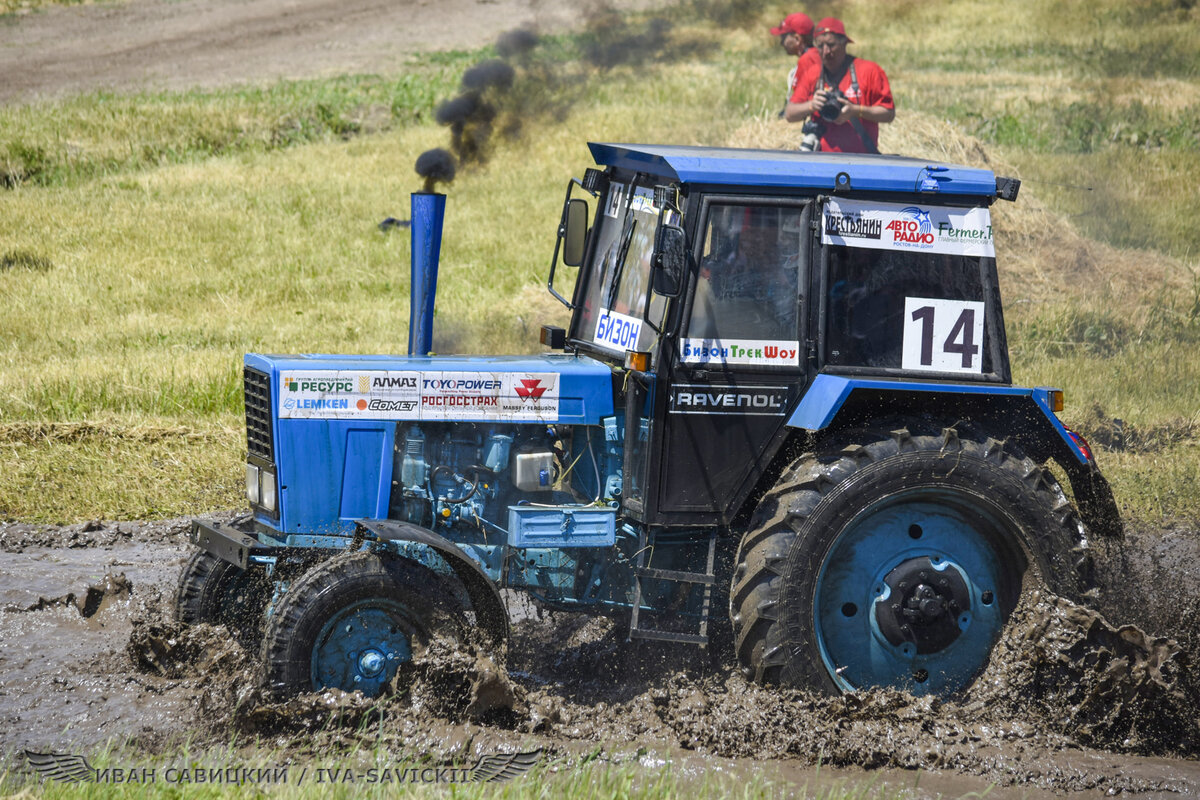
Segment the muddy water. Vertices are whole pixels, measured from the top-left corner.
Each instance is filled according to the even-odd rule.
[[[959,795],[995,786],[992,795],[1200,795],[1197,665],[1200,543],[1195,530],[1134,530],[1125,546],[1104,554],[1098,612],[1050,596],[1034,595],[1018,610],[986,674],[970,695],[951,704],[880,691],[833,699],[758,687],[694,650],[626,643],[618,622],[538,611],[514,601],[514,637],[508,654],[437,642],[412,665],[405,691],[379,703],[333,691],[280,703],[267,702],[254,687],[255,663],[219,628],[182,629],[170,623],[167,605],[187,550],[183,523],[96,524],[65,529],[0,526],[0,750],[85,748],[115,737],[154,752],[185,736],[225,745],[233,735],[264,735],[301,755],[324,756],[356,743],[364,730],[401,753],[440,759],[537,746],[569,762],[599,750],[611,761],[635,761],[651,771],[666,763],[696,773],[753,774],[813,788],[835,780],[863,781],[919,795]]]

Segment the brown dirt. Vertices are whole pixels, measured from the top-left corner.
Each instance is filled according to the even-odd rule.
[[[1035,594],[1017,611],[986,674],[967,697],[949,703],[884,691],[832,698],[756,686],[692,649],[627,643],[619,621],[535,610],[512,595],[514,637],[507,655],[437,642],[409,669],[410,688],[380,702],[332,691],[272,703],[257,690],[257,663],[219,626],[180,627],[168,617],[174,582],[188,552],[184,519],[147,523],[99,523],[65,527],[0,524],[0,754],[24,749],[86,752],[106,741],[127,742],[146,753],[160,753],[188,737],[193,746],[259,738],[314,763],[356,745],[381,741],[391,752],[438,761],[537,747],[571,765],[597,752],[614,763],[668,763],[811,784],[818,773],[908,790],[919,780],[922,797],[992,790],[995,796],[1195,795],[1200,792],[1200,685],[1197,680],[1200,537],[1191,528],[1135,528],[1124,545],[1103,554],[1101,612]]]
[[[132,0],[98,5],[53,6],[0,19],[0,103],[22,102],[86,90],[184,89],[358,72],[398,73],[411,55],[432,50],[471,49],[494,41],[501,32],[529,24],[547,32],[578,25],[595,3],[559,3],[549,0],[185,0]],[[608,4],[623,8],[652,6],[651,0],[617,0]]]

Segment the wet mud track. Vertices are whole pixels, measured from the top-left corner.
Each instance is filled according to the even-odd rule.
[[[620,622],[536,610],[513,597],[514,638],[506,657],[473,647],[436,642],[410,666],[407,690],[380,702],[332,691],[274,703],[257,691],[255,662],[219,627],[180,628],[169,619],[175,579],[190,551],[184,520],[147,523],[97,523],[59,528],[0,523],[0,757],[14,758],[20,749],[85,752],[109,741],[155,755],[184,740],[221,746],[254,735],[298,757],[318,759],[371,738],[409,758],[470,759],[484,752],[542,749],[568,763],[592,756],[656,768],[667,762],[694,773],[761,774],[777,781],[813,787],[819,764],[821,780],[865,780],[921,796],[958,796],[991,788],[991,796],[1200,796],[1200,714],[1200,536],[1192,529],[1132,530],[1125,545],[1102,553],[1096,610],[1035,593],[1018,609],[987,672],[968,696],[946,703],[883,691],[833,698],[760,687],[691,649],[626,643]]]

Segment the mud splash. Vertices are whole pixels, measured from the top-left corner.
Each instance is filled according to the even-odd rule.
[[[270,704],[254,691],[226,693],[226,706],[209,710],[225,714],[226,725],[244,733],[286,737],[297,747],[315,752],[355,743],[393,742],[419,757],[453,758],[502,744],[543,747],[549,755],[570,757],[598,744],[613,753],[664,747],[728,759],[787,759],[801,764],[956,771],[1004,784],[1020,784],[1054,790],[1158,791],[1170,789],[1169,782],[1134,771],[1088,771],[1061,757],[1086,747],[1120,753],[1195,756],[1198,739],[1196,683],[1178,643],[1109,624],[1099,613],[1053,596],[1034,594],[1016,611],[990,667],[969,696],[953,703],[891,691],[870,691],[835,698],[750,684],[737,671],[716,668],[694,651],[626,643],[613,621],[555,613],[517,623],[512,653],[490,654],[476,644],[434,643],[398,676],[396,694],[373,702],[356,695],[329,690]]]
[[[133,591],[132,582],[122,573],[118,574],[106,573],[100,582],[88,585],[81,596],[72,591],[52,598],[40,597],[33,604],[22,606],[10,603],[4,609],[10,612],[34,612],[56,607],[74,607],[83,618],[91,618],[103,609],[114,603],[129,599]]]
[[[1195,665],[1199,618],[1191,612],[1200,596],[1200,540],[1190,528],[1134,529],[1124,544],[1103,555],[1098,612],[1049,596],[1030,596],[1014,616],[990,668],[969,694],[950,703],[881,691],[834,698],[753,685],[727,667],[724,654],[625,641],[624,621],[534,610],[510,596],[514,634],[507,653],[495,653],[477,642],[459,648],[436,642],[418,655],[393,695],[373,702],[353,693],[323,692],[274,703],[258,689],[259,664],[220,627],[179,628],[170,618],[170,597],[187,552],[166,522],[147,527],[154,543],[118,541],[110,547],[83,549],[66,546],[76,535],[109,536],[112,530],[46,530],[43,537],[58,547],[33,546],[0,555],[0,636],[7,645],[0,657],[0,715],[12,722],[0,742],[5,748],[83,746],[117,736],[150,753],[182,740],[223,747],[232,739],[261,741],[312,758],[380,746],[407,758],[443,761],[544,747],[547,756],[576,762],[599,752],[605,760],[637,762],[647,750],[662,758],[755,772],[768,762],[783,769],[850,768],[913,770],[1044,791],[1194,791],[1200,786]],[[93,617],[83,618],[77,604],[89,585],[105,590]],[[117,577],[127,574],[130,594],[123,596]]]

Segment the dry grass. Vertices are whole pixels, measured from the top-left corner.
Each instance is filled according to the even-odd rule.
[[[1184,292],[1191,286],[1192,273],[1183,262],[1156,251],[1115,248],[1083,237],[1066,216],[1051,209],[1031,186],[1025,185],[1016,203],[997,202],[992,208],[1000,258],[1004,294],[1010,301],[1057,302],[1070,295],[1120,298],[1132,308],[1141,305],[1135,301],[1150,291],[1170,290]],[[881,126],[880,148],[883,152],[993,170],[996,174],[1020,177],[1020,170],[975,137],[963,133],[961,128],[939,117],[918,111],[905,111],[893,124]],[[727,146],[770,149],[797,149],[800,138],[800,125],[786,123],[773,116],[759,116],[745,122],[728,137]]]
[[[407,337],[408,235],[375,229],[384,216],[406,217],[416,154],[447,143],[447,132],[402,109],[432,107],[431,91],[456,81],[457,64],[423,66],[421,82],[350,77],[255,92],[88,98],[7,110],[2,139],[37,146],[10,149],[48,176],[0,193],[0,293],[6,298],[0,341],[0,516],[48,520],[195,512],[239,503],[240,367],[242,352],[402,352]],[[1189,28],[1152,3],[1174,71],[1155,79],[1094,65],[1082,49],[1135,44],[1119,18],[1133,4],[1111,0],[1076,9],[1082,22],[1070,31],[1054,25],[1031,43],[1028,20],[1044,16],[1035,0],[982,0],[968,4],[906,1],[845,0],[820,10],[842,14],[856,40],[854,51],[887,66],[900,110],[881,135],[884,151],[989,168],[1024,179],[1020,200],[993,206],[1010,343],[1017,382],[1061,385],[1071,393],[1067,419],[1082,422],[1092,404],[1149,432],[1193,418],[1200,404],[1200,286],[1187,245],[1200,204],[1187,189],[1200,179],[1200,163],[1179,131],[1200,96],[1200,82],[1185,73]],[[498,141],[487,164],[463,170],[449,191],[434,347],[440,352],[514,353],[535,352],[542,323],[565,325],[567,313],[543,288],[565,181],[588,165],[588,139],[795,148],[800,130],[775,119],[786,63],[762,27],[778,20],[773,8],[757,28],[720,28],[698,19],[676,26],[671,47],[692,56],[668,67],[647,65],[598,72],[577,64],[561,65],[563,120],[536,118],[513,140]],[[385,132],[342,138],[321,134],[273,145],[277,120],[320,101],[348,108],[381,92],[399,103],[402,123]],[[1151,513],[1200,515],[1200,498],[1182,499],[1138,465],[1158,445],[1184,453],[1183,442],[1155,434],[1145,450],[1121,455],[1134,505]],[[1100,109],[1112,125],[1126,110],[1112,100],[1153,109],[1137,129],[1105,128],[1097,151],[1058,152],[1062,103],[1078,103],[1077,119]],[[196,138],[247,142],[245,149],[187,150],[174,160],[156,157]],[[106,163],[127,148],[131,129],[150,157]],[[1131,148],[1123,137],[1149,133],[1165,144]],[[1060,185],[1095,184],[1095,193]],[[564,295],[574,276],[560,273]]]

